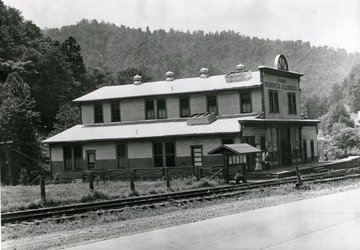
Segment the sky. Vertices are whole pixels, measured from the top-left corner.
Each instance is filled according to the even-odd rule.
[[[133,28],[144,28],[148,26],[150,30],[163,29],[168,30],[172,28],[185,31],[202,30],[206,32],[212,32],[226,30],[233,30],[243,35],[253,37],[286,40],[297,40],[308,41],[315,46],[326,46],[345,49],[349,52],[360,52],[360,0],[354,0],[3,0],[6,5],[19,9],[26,20],[31,20],[41,28],[59,28],[63,26],[75,24],[84,18],[113,23],[118,26],[123,25]]]

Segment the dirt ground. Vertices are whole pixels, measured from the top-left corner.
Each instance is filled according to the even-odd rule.
[[[360,183],[355,182],[334,187],[330,186],[322,189],[285,192],[280,192],[273,194],[269,191],[253,197],[248,197],[240,196],[206,202],[200,202],[185,204],[172,204],[164,208],[157,208],[150,211],[142,211],[146,216],[135,216],[135,218],[119,218],[114,221],[112,217],[108,223],[106,216],[96,222],[89,220],[83,220],[81,228],[74,226],[70,222],[64,226],[64,229],[52,232],[43,226],[20,226],[14,229],[6,228],[2,228],[2,236],[1,249],[28,249],[61,249],[77,245],[143,232],[194,222],[227,215],[281,204],[349,190],[360,188]],[[22,229],[24,233],[21,235],[14,236],[16,231],[21,234]],[[59,228],[62,225],[52,225]],[[129,210],[130,215],[135,211]],[[43,233],[35,230],[45,231]],[[29,227],[23,229],[21,227]]]

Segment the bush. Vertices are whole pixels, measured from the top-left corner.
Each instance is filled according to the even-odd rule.
[[[90,192],[83,196],[82,195],[81,202],[85,203],[87,202],[91,202],[97,200],[109,200],[109,196],[104,193],[100,191],[90,191]]]

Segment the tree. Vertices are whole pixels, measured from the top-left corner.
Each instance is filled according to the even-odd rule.
[[[37,125],[39,121],[39,113],[35,111],[35,102],[31,96],[29,87],[16,72],[10,73],[5,83],[0,84],[0,141],[12,141],[12,143],[5,148],[1,148],[1,159],[7,158],[6,169],[3,161],[1,165],[1,182],[7,184],[17,184],[28,178],[33,178],[43,170],[41,164],[43,159],[37,133]]]
[[[320,126],[322,130],[323,130],[325,134],[331,134],[333,130],[333,127],[335,123],[339,123],[344,124],[345,127],[354,127],[354,123],[351,119],[350,115],[342,103],[335,103],[335,104],[331,106],[329,111],[324,115],[320,118],[321,122]]]
[[[348,103],[354,113],[355,112],[360,111],[360,64],[354,66],[346,78],[344,79],[343,84],[346,90],[347,98]]]
[[[360,148],[360,129],[356,128],[347,127],[343,124],[339,123],[335,123],[333,127],[332,138],[334,145],[335,146],[343,150],[346,156],[350,150],[351,151],[352,148],[356,147]]]
[[[68,104],[66,104],[61,106],[55,118],[56,121],[54,125],[54,129],[50,134],[49,136],[52,136],[61,132],[76,125],[81,123],[80,114],[80,109],[76,106]]]
[[[66,57],[66,61],[71,64],[71,70],[76,81],[82,81],[85,73],[86,73],[86,69],[85,65],[83,61],[83,58],[81,54],[81,49],[74,37],[71,36],[63,42],[61,46],[61,49],[63,53],[64,53]]]

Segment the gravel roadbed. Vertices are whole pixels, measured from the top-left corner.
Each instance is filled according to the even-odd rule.
[[[49,225],[45,227],[41,225],[20,225],[15,228],[2,227],[2,238],[1,249],[27,249],[59,249],[102,240],[169,227],[208,219],[276,205],[320,196],[360,188],[360,183],[354,183],[334,187],[330,186],[324,189],[318,190],[308,190],[292,191],[287,193],[281,194],[260,193],[257,197],[248,197],[240,196],[204,202],[198,202],[186,204],[172,204],[163,208],[149,209],[142,211],[137,211],[146,215],[138,215],[132,218],[131,214],[137,214],[130,208],[127,214],[130,216],[114,220],[113,217],[108,223],[106,216],[95,223],[91,218],[85,219],[78,222],[67,222],[59,224]],[[21,234],[21,230],[23,231],[22,235],[16,235],[16,231]],[[79,225],[73,223],[82,223],[79,229]],[[55,230],[51,230],[51,227],[58,228]],[[64,227],[63,231],[58,227]]]

